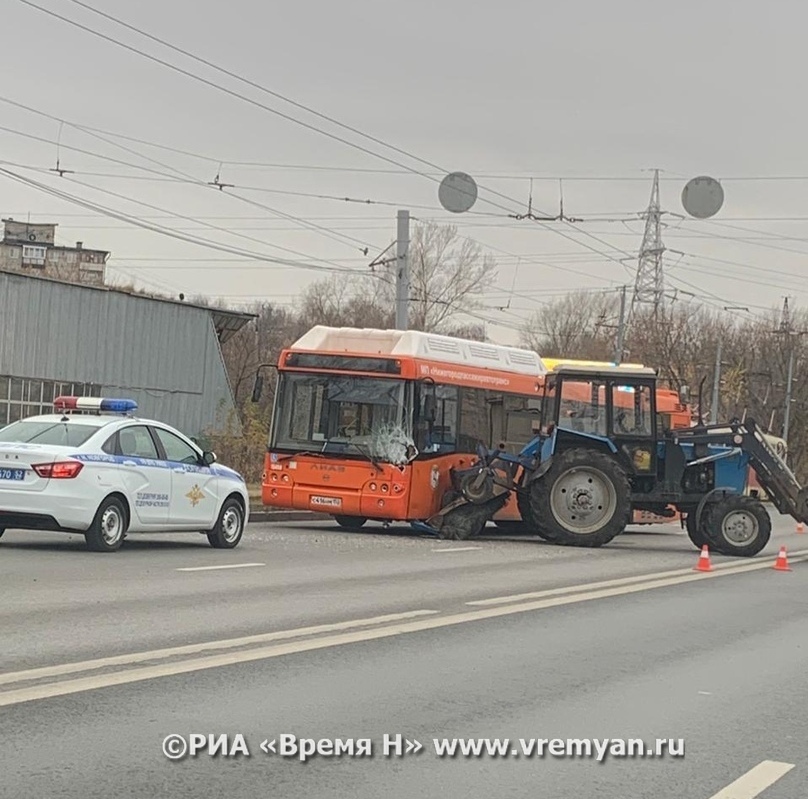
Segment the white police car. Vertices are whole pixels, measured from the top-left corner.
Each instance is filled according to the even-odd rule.
[[[117,551],[128,533],[167,532],[203,532],[214,548],[232,548],[239,544],[249,517],[249,496],[244,480],[239,473],[215,463],[215,454],[203,451],[178,431],[163,423],[132,417],[137,405],[133,400],[72,397],[59,397],[53,402],[57,413],[26,418],[0,429],[0,536],[9,528],[83,533],[90,551]]]

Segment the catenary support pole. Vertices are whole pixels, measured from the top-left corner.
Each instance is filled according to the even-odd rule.
[[[396,266],[396,305],[395,324],[397,330],[408,330],[408,324],[410,283],[409,264],[410,223],[409,210],[399,210],[397,216],[397,243]]]
[[[624,285],[622,288],[617,338],[616,348],[614,362],[619,366],[622,362],[625,338],[626,316],[627,286]]]
[[[711,424],[717,424],[718,420],[719,392],[720,388],[721,370],[722,363],[721,359],[722,355],[722,342],[719,340],[717,348],[713,386],[711,408]]]
[[[794,358],[794,350],[793,343],[789,341],[790,347],[786,393],[784,417],[783,440],[788,443],[791,404]]]

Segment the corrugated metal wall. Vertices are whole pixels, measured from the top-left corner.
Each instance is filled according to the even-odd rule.
[[[162,420],[193,436],[216,425],[234,405],[211,315],[203,309],[162,302],[145,297],[64,284],[0,272],[0,375],[51,380],[92,382],[104,386],[104,394],[134,398],[139,404],[138,415]]]

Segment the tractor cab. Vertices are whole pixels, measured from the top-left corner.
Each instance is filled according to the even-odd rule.
[[[614,367],[560,366],[545,378],[542,412],[542,419],[546,421],[545,436],[554,453],[571,446],[597,446],[620,458],[637,475],[656,474],[658,429],[656,402],[657,373],[653,369],[641,367]]]

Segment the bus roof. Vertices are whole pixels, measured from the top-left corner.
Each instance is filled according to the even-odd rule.
[[[366,328],[315,326],[295,342],[289,349],[299,351],[385,355],[396,357],[413,357],[421,360],[456,363],[471,367],[494,369],[538,377],[549,371],[540,357],[534,351],[418,331],[387,330]]]

